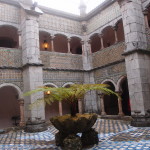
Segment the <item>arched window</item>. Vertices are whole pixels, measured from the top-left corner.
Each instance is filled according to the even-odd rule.
[[[104,46],[105,48],[110,46],[114,44],[115,42],[115,34],[113,28],[110,26],[106,27],[105,30],[104,28],[102,32],[103,34],[103,40]]]
[[[72,54],[82,54],[82,50],[81,39],[77,37],[71,37],[70,46],[70,50]]]
[[[18,44],[19,45],[18,43],[19,39],[18,33],[16,32],[18,32],[16,28],[9,26],[1,26],[0,29],[0,47],[14,48],[18,48]]]
[[[50,34],[46,32],[40,31],[39,34],[39,38],[40,50],[43,51],[51,51],[51,41]]]
[[[123,23],[121,19],[117,24],[116,27],[117,25],[117,32],[118,42],[124,41],[125,39],[124,32]]]
[[[56,36],[55,34],[54,43],[54,51],[57,52],[64,53],[68,53],[68,41],[66,36],[65,35],[57,34]]]
[[[100,38],[98,34],[94,34],[90,39],[91,39],[91,49],[92,53],[99,51],[101,49],[101,45]]]

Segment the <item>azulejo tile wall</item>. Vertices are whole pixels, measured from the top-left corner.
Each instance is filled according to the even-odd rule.
[[[125,58],[123,57],[125,56],[122,56],[123,51],[124,53],[125,46],[124,42],[121,42],[115,45],[112,45],[112,46],[99,51],[95,53],[93,53],[93,67],[95,68],[103,66],[107,64],[112,63],[116,61],[118,61]]]
[[[44,68],[48,68],[61,69],[68,69],[83,70],[83,68],[82,55],[64,54],[66,53],[49,52],[48,52],[44,51],[46,52],[41,52],[41,58],[43,65],[44,63]]]
[[[117,83],[117,82],[121,76],[127,75],[126,74],[125,62],[120,62],[120,63],[106,67],[101,69],[96,69],[98,70],[94,71],[95,81],[96,83],[100,83],[106,79],[111,79]]]
[[[21,50],[17,49],[4,48],[0,48],[0,67],[5,67],[3,66],[12,67],[21,67],[22,63],[22,59]]]
[[[18,7],[2,3],[0,3],[0,20],[2,21],[14,23],[19,24],[20,22],[20,20],[21,16],[19,15],[21,15],[20,10]]]

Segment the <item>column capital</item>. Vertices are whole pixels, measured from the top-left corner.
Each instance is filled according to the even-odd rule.
[[[89,45],[90,43],[91,45],[91,39],[90,39],[87,41]]]
[[[83,45],[84,45],[84,41],[82,40],[79,42]]]
[[[53,40],[54,40],[55,36],[56,35],[50,35],[50,39]]]
[[[117,31],[118,27],[115,25],[116,26],[112,26],[112,29],[115,31]]]
[[[103,33],[99,33],[98,35],[101,39],[102,38],[104,34]]]
[[[24,99],[18,99],[19,103],[23,105],[24,105]]]
[[[146,15],[148,15],[148,9],[144,9],[146,10],[143,10],[143,14]]]
[[[71,40],[71,38],[69,37],[67,37],[67,41],[70,42]]]
[[[100,98],[103,98],[105,94],[104,93],[100,93],[99,91],[98,96],[99,94]]]

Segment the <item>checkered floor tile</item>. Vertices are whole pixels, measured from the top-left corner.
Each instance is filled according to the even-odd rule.
[[[94,128],[98,131],[99,135],[99,144],[91,148],[86,148],[86,150],[150,150],[150,128],[139,128],[131,127],[128,122],[125,121],[111,120],[98,119],[94,126],[92,127]],[[6,134],[0,134],[0,150],[52,150],[61,150],[61,148],[55,145],[54,136],[58,131],[52,126],[50,126],[48,130],[43,132],[37,133],[26,133],[22,131],[15,132],[11,132]]]

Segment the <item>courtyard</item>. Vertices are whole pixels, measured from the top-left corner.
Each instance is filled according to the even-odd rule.
[[[130,121],[116,120],[102,119],[98,119],[94,126],[92,127],[95,128],[97,132],[98,130],[99,141],[98,145],[94,145],[93,147],[84,148],[84,150],[149,150],[150,148],[150,127],[145,127],[139,128],[130,126]],[[48,130],[43,132],[35,133],[25,133],[23,130],[19,131],[11,131],[5,134],[0,134],[0,149],[3,150],[43,150],[41,149],[47,150],[45,149],[54,150],[61,150],[61,148],[56,146],[54,138],[55,138],[55,133],[57,133],[57,131],[53,126],[49,126]]]

